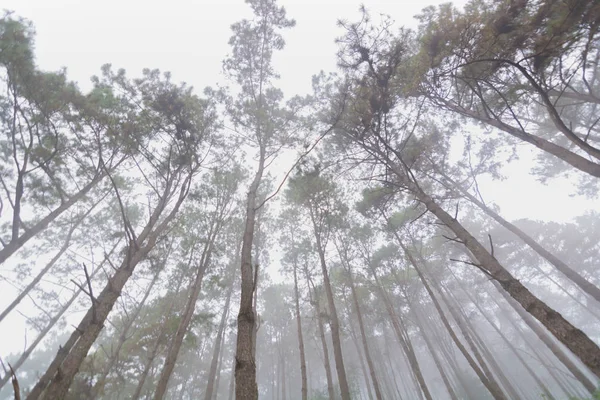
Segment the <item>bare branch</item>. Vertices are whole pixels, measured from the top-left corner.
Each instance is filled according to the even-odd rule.
[[[495,258],[494,253],[494,248],[492,238],[490,234],[488,234],[489,241],[491,250],[491,256]]]

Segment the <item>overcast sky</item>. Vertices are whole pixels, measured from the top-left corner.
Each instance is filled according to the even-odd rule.
[[[223,81],[221,62],[229,50],[230,25],[241,18],[250,16],[250,9],[242,0],[200,1],[181,0],[161,1],[108,0],[102,1],[58,0],[3,0],[3,7],[33,21],[37,30],[36,49],[37,60],[41,68],[51,70],[67,67],[70,79],[77,81],[83,90],[90,88],[89,77],[98,73],[101,64],[110,63],[117,68],[125,68],[131,76],[138,76],[143,68],[155,68],[172,72],[174,81],[185,81],[200,91],[205,87]],[[335,22],[340,19],[357,20],[361,1],[301,0],[286,0],[279,2],[287,8],[288,16],[297,20],[297,26],[285,33],[287,48],[276,55],[275,64],[282,77],[280,84],[286,95],[303,94],[310,90],[311,76],[321,70],[330,71],[335,68],[335,39],[341,32]],[[566,180],[553,183],[552,187],[544,187],[536,183],[533,177],[524,175],[528,165],[515,165],[510,170],[519,174],[503,183],[496,182],[484,189],[484,196],[499,203],[505,217],[567,220],[594,205],[591,200],[571,197],[573,190]],[[424,7],[442,1],[389,1],[375,0],[364,3],[372,14],[385,13],[391,15],[399,25],[416,26],[413,16]],[[526,156],[531,150],[530,146],[522,146],[522,154]],[[464,1],[454,2],[460,6]]]

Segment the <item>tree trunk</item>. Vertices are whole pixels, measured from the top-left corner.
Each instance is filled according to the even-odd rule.
[[[223,339],[228,312],[229,312],[230,302],[234,287],[235,279],[232,278],[225,302],[217,335],[215,342],[210,368],[207,380],[207,388],[205,394],[205,400],[212,400],[215,383],[215,378],[217,371],[218,362],[220,353],[222,353],[221,348],[221,343]],[[240,261],[236,258],[235,264]]]
[[[299,293],[297,271],[297,263],[294,259],[293,269],[294,287],[295,315],[296,319],[299,351],[300,359],[301,381],[301,392],[302,400],[307,400],[308,396],[307,381],[307,375],[305,353],[304,342],[302,330],[302,325],[300,309]]]
[[[17,297],[11,303],[0,315],[0,322],[18,305],[41,280],[45,275],[55,264],[69,247],[71,242],[72,236],[75,230],[89,213],[94,208],[92,207],[82,218],[78,218],[76,222],[72,225],[67,234],[67,236],[62,246],[56,254],[24,289],[22,289]]]
[[[468,400],[477,400],[477,397],[474,395],[470,386],[465,380],[464,374],[462,374],[462,370],[457,361],[453,349],[445,345],[445,337],[442,336],[438,330],[437,324],[430,321],[428,315],[425,321],[425,325],[428,326],[433,334],[434,340],[438,341],[438,346],[441,350],[444,358],[454,373],[454,376],[464,391]]]
[[[521,363],[542,390],[547,399],[554,400],[554,398],[537,374],[533,371],[510,341],[504,334],[500,328],[496,326],[496,325],[487,314],[480,305],[478,301],[475,300],[450,268],[448,268],[455,280],[462,290],[484,318],[493,328],[502,339],[505,344],[511,351],[514,355]]]
[[[508,315],[507,311],[501,306],[497,300],[492,298],[494,302],[504,317],[509,323],[513,328],[517,334],[521,337],[529,349],[533,354],[531,357],[537,360],[547,371],[551,377],[555,380],[559,387],[563,392],[565,396],[573,398],[574,394],[564,386],[559,378],[550,366],[541,359],[546,356],[541,354],[540,354],[536,348],[532,344],[527,337],[527,336],[522,330],[520,326],[515,322],[513,317]],[[554,397],[546,395],[550,400]],[[544,387],[547,386],[543,383]]]
[[[281,372],[282,372],[281,376],[282,400],[286,400],[286,376],[287,378],[286,371],[286,360],[283,354],[281,343],[281,335],[280,333],[279,351],[279,355],[281,362],[281,367],[282,365]]]
[[[468,318],[458,303],[452,295],[446,296],[440,284],[435,286],[447,307],[460,327],[462,332],[485,373],[492,381],[496,376],[506,391],[510,398],[523,398],[517,392],[516,388],[510,382],[487,348],[485,344],[480,338],[475,329],[469,322]]]
[[[120,295],[123,288],[139,262],[143,260],[154,247],[159,235],[165,232],[168,226],[177,213],[188,192],[194,170],[185,179],[181,186],[179,197],[171,211],[160,224],[156,225],[172,193],[172,182],[166,185],[163,195],[145,227],[140,235],[128,245],[125,258],[98,297],[92,301],[92,305],[67,342],[69,350],[61,349],[44,374],[32,390],[27,399],[32,400],[37,400],[45,389],[45,399],[60,399],[65,398],[74,377],[92,345],[100,333],[109,314]]]
[[[231,375],[229,384],[229,388],[228,392],[229,392],[228,396],[228,400],[233,400],[234,396],[235,388],[235,371],[236,363],[235,358],[233,358],[231,371]]]
[[[436,350],[428,336],[424,328],[419,316],[419,312],[414,311],[412,304],[410,308],[414,317],[414,321],[421,335],[425,342],[427,348],[430,353],[439,372],[445,387],[451,398],[451,400],[458,400],[457,396],[438,356]]]
[[[104,173],[99,173],[85,186],[67,200],[43,218],[27,229],[24,233],[17,237],[13,237],[0,252],[0,265],[5,261],[31,239],[41,232],[46,229],[48,225],[58,218],[60,215],[85,197],[89,191],[99,183],[105,175]]]
[[[342,257],[342,264],[345,268],[348,276],[352,299],[359,326],[363,347],[372,382],[377,400],[382,400],[383,398],[370,353],[368,346],[368,339],[366,335],[362,314],[355,288],[351,270],[347,263],[348,259],[342,256],[340,251],[340,257]]]
[[[318,231],[313,217],[313,223],[314,231],[323,279],[323,285],[325,290],[330,316],[330,324],[336,369],[339,383],[342,400],[350,400],[350,392],[347,380],[343,359],[343,358],[339,327],[339,321],[333,295],[326,263],[324,249],[321,242],[321,238]]]
[[[402,376],[402,368],[400,368],[399,362],[395,363],[394,362],[391,357],[392,352],[388,349],[394,349],[397,346],[392,346],[391,341],[387,333],[385,328],[383,328],[384,349],[380,350],[382,353],[381,358],[387,361],[389,368],[385,368],[385,361],[381,364],[384,364],[384,370],[389,373],[391,384],[391,392],[395,391],[399,398],[402,398],[401,391],[401,387],[410,398],[409,389],[409,385],[401,384],[409,381]],[[422,399],[422,394],[418,391],[418,397]],[[414,376],[412,376],[412,382],[415,382]],[[408,369],[410,372],[410,364]]]
[[[348,277],[354,309],[359,326],[364,353],[370,373],[371,380],[374,388],[376,398],[380,400],[383,398],[375,370],[368,346],[368,339],[365,331],[362,313],[355,287],[352,273],[346,248],[340,248],[336,242],[336,247],[344,268]]]
[[[492,118],[480,116],[476,112],[462,108],[449,102],[445,101],[443,105],[450,110],[495,127],[521,140],[531,144],[541,150],[553,155],[577,169],[581,171],[596,177],[600,177],[600,164],[590,161],[586,158],[575,153],[565,148],[540,137],[536,136]]]
[[[600,288],[591,283],[561,260],[516,226],[503,218],[475,197],[463,189],[455,182],[443,173],[442,176],[448,180],[458,192],[478,207],[498,223],[517,236],[539,255],[547,261],[568,278],[579,287],[583,291],[600,303]]]
[[[256,316],[254,308],[254,301],[256,285],[254,269],[252,263],[252,251],[257,209],[256,207],[258,191],[263,176],[265,157],[265,148],[261,145],[259,163],[258,168],[249,189],[247,197],[245,227],[243,236],[241,256],[241,286],[240,305],[238,317],[238,328],[236,350],[235,386],[236,400],[258,400],[258,388],[256,380],[256,367],[254,351],[254,341],[256,326]]]
[[[112,354],[96,383],[92,389],[92,397],[96,398],[105,385],[106,379],[110,371],[117,362],[123,345],[127,340],[129,331],[133,325],[134,321],[136,320],[151,292],[155,284],[158,280],[159,276],[163,269],[166,261],[166,256],[162,266],[162,267],[158,269],[146,290],[143,297],[131,315],[122,329],[116,349]],[[167,258],[169,253],[171,251],[167,252]]]
[[[189,325],[194,314],[197,300],[201,290],[202,282],[206,271],[211,261],[212,252],[218,229],[213,226],[208,236],[194,281],[191,286],[189,292],[190,294],[187,301],[185,309],[182,315],[175,335],[168,349],[158,383],[155,390],[154,400],[162,400],[166,392],[168,383],[175,366],[176,361],[185,335],[188,331]],[[195,244],[191,246],[188,264],[191,264],[193,256]]]
[[[72,296],[52,319],[36,338],[32,344],[28,347],[14,364],[11,364],[15,373],[44,338],[46,334],[50,331],[74,302],[82,291],[79,289],[74,292]],[[97,272],[101,270],[104,264],[114,252],[120,242],[117,242],[105,257],[102,262],[98,265],[90,275],[90,279],[93,279]],[[7,383],[10,378],[10,375],[6,374],[0,381],[0,389]],[[61,348],[68,352],[67,345],[63,345]]]
[[[154,344],[153,348],[144,366],[134,393],[131,400],[139,400],[146,380],[150,372],[153,363],[158,353],[159,348],[161,344],[166,337],[168,324],[166,324],[166,318],[164,322],[161,326],[157,339]],[[178,280],[176,288],[173,292],[174,294],[178,293],[184,280],[184,274],[181,274]],[[173,301],[164,315],[168,317],[172,314],[177,302]]]
[[[407,358],[412,372],[424,396],[429,400],[433,399],[432,398],[422,373],[420,366],[409,337],[404,335],[404,332],[401,326],[400,316],[396,312],[382,286],[375,270],[372,266],[369,266],[371,274],[373,275],[378,292],[390,317],[391,323],[397,338],[400,343]]]
[[[569,357],[548,334],[542,327],[538,325],[532,317],[513,299],[507,295],[499,283],[492,281],[492,282],[499,292],[523,320],[538,337],[562,363],[585,388],[592,394],[596,391],[597,387],[577,366]]]
[[[367,397],[368,395],[369,400],[373,400],[373,396],[371,388],[371,384],[368,371],[365,365],[361,349],[360,348],[354,327],[352,325],[351,321],[349,321],[349,325],[350,333],[351,337],[356,349],[364,379],[367,392]]]
[[[416,261],[409,250],[405,246],[396,233],[396,237],[399,243],[414,269],[417,273],[420,279],[433,302],[443,323],[454,342],[484,385],[496,400],[506,400],[506,398],[498,385],[494,380],[490,378],[488,374],[482,371],[483,365],[481,369],[460,341],[454,331],[445,315],[437,297],[429,285]]]
[[[314,305],[314,310],[316,315],[320,338],[324,356],[323,358],[324,362],[324,367],[326,375],[329,400],[335,400],[333,385],[329,356],[327,343],[326,340],[324,326],[320,309],[320,303],[316,291],[313,299],[310,287],[313,286],[313,291],[315,291],[310,276],[307,265],[304,265],[304,269],[308,290],[310,303]]]
[[[557,312],[535,296],[503,267],[494,256],[455,219],[439,206],[431,197],[426,194],[416,184],[410,183],[410,190],[427,208],[427,210],[433,214],[454,233],[458,239],[467,247],[480,264],[476,267],[481,269],[500,284],[519,304],[546,327],[556,338],[581,359],[584,363],[595,375],[600,377],[600,348],[586,335],[580,330],[576,328]]]
[[[220,347],[221,347],[216,375],[214,387],[214,393],[211,400],[216,400],[218,396],[219,392],[220,382],[223,365],[224,351],[222,350],[225,343],[225,335],[222,335]],[[229,311],[228,309],[227,316],[228,317],[229,315]]]

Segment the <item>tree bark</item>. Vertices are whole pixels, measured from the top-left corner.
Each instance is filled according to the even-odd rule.
[[[443,323],[454,342],[484,385],[496,400],[507,400],[497,383],[486,373],[478,365],[458,338],[445,315],[441,306],[436,296],[427,281],[416,261],[409,250],[405,246],[396,233],[395,233],[397,240],[419,277],[434,304]]]
[[[370,271],[374,278],[376,287],[379,294],[390,317],[391,323],[397,338],[400,343],[409,363],[412,372],[423,394],[428,400],[432,399],[431,395],[424,378],[417,358],[412,345],[408,336],[405,337],[404,332],[401,326],[400,316],[396,312],[391,302],[381,284],[378,276],[374,268],[370,265]]]
[[[539,255],[547,261],[579,287],[582,291],[586,293],[600,303],[600,288],[591,283],[556,256],[546,249],[532,238],[516,226],[503,218],[475,197],[463,189],[455,182],[445,174],[441,175],[452,184],[453,188],[478,207],[485,213],[505,228],[517,236]]]
[[[162,266],[155,274],[151,282],[148,286],[143,297],[127,321],[121,332],[117,346],[108,361],[96,383],[92,389],[92,397],[95,398],[105,385],[106,379],[111,370],[118,360],[122,347],[127,340],[129,331],[137,318],[150,294],[155,284],[158,280],[159,276],[163,269],[165,260]]]
[[[323,350],[324,358],[324,367],[326,375],[329,400],[335,400],[333,385],[329,356],[324,327],[320,309],[320,303],[316,292],[314,298],[311,294],[310,286],[312,284],[307,266],[305,264],[304,271],[306,276],[308,289],[309,293],[310,301],[314,306],[315,313],[317,318],[317,322],[321,343]],[[314,285],[313,290],[314,292]]]
[[[415,324],[417,327],[426,344],[426,346],[432,356],[435,365],[439,372],[445,387],[450,396],[451,400],[458,400],[457,396],[439,358],[435,348],[432,343],[425,330],[419,316],[419,312],[414,311],[412,304],[411,306],[411,310],[414,317]]]
[[[92,345],[100,333],[109,314],[120,295],[122,290],[138,263],[144,259],[153,248],[158,238],[166,229],[177,213],[188,192],[194,170],[183,180],[179,196],[171,211],[160,224],[156,225],[172,193],[172,180],[166,185],[162,197],[146,225],[136,240],[132,240],[127,247],[125,258],[98,297],[92,301],[92,305],[67,342],[70,349],[68,352],[61,349],[44,374],[32,390],[27,399],[32,400],[37,400],[43,391],[46,399],[61,399],[65,397],[74,377]]]
[[[162,400],[166,392],[168,383],[175,366],[176,361],[185,335],[188,331],[189,325],[194,314],[196,304],[201,288],[203,279],[207,268],[211,260],[211,255],[216,233],[210,232],[208,240],[204,248],[200,263],[196,272],[195,278],[189,290],[189,295],[185,309],[182,315],[175,335],[168,349],[158,383],[157,383],[153,399],[156,400]],[[191,264],[195,245],[193,245],[190,251],[189,263]]]
[[[427,208],[427,210],[433,214],[454,233],[458,239],[467,247],[479,263],[478,267],[495,280],[526,310],[546,327],[557,339],[582,360],[582,361],[595,375],[600,377],[600,348],[586,335],[580,330],[576,328],[557,312],[535,296],[505,269],[492,254],[455,219],[444,210],[429,196],[422,191],[415,183],[410,183],[410,190]]]
[[[236,400],[258,400],[258,388],[256,380],[256,367],[254,349],[254,341],[256,326],[256,314],[254,308],[254,302],[256,285],[254,269],[252,263],[252,254],[253,242],[256,220],[258,190],[263,176],[265,159],[265,148],[261,145],[259,164],[253,180],[250,186],[247,197],[245,226],[242,243],[241,260],[241,286],[240,305],[238,317],[238,328],[236,350],[235,386]]]
[[[156,341],[144,366],[134,393],[132,396],[132,400],[139,400],[146,380],[150,372],[153,363],[158,353],[159,348],[161,344],[166,337],[168,324],[167,326],[166,319],[161,327]],[[184,274],[181,274],[178,280],[177,285],[172,294],[178,294],[184,279]],[[164,316],[170,316],[175,308],[177,302],[173,301]]]
[[[90,190],[98,184],[104,177],[106,173],[98,173],[92,180],[75,194],[36,223],[19,236],[13,237],[0,252],[0,265],[5,261],[31,239],[46,229],[48,225],[58,218],[61,214],[67,210],[72,206],[84,198]]]
[[[295,313],[297,328],[298,343],[299,349],[301,377],[301,392],[302,400],[307,400],[308,396],[307,379],[307,372],[305,354],[304,342],[302,330],[302,323],[301,319],[298,282],[297,271],[297,263],[294,259],[293,268]]]
[[[565,148],[540,137],[528,133],[520,129],[489,117],[484,117],[471,110],[467,110],[447,101],[442,101],[445,107],[450,110],[495,127],[521,140],[531,144],[541,150],[553,155],[577,169],[581,171],[596,177],[600,177],[600,164],[590,161],[586,158],[575,153]]]
[[[325,290],[330,316],[330,324],[336,369],[339,383],[342,400],[351,400],[350,392],[343,360],[343,356],[340,335],[339,324],[339,320],[335,304],[325,258],[325,254],[320,235],[317,228],[314,218],[311,214],[317,247],[323,279],[323,285]]]
[[[370,353],[368,345],[368,339],[366,335],[362,314],[354,285],[354,282],[348,261],[347,254],[341,252],[338,247],[338,252],[342,260],[342,264],[347,272],[349,283],[353,304],[358,322],[364,351],[372,382],[377,400],[382,400],[383,397],[375,371],[373,362]]]
[[[520,304],[507,295],[499,283],[492,281],[492,282],[496,288],[505,299],[529,327],[571,373],[592,395],[595,392],[597,388],[595,383],[594,383],[586,376],[560,347],[554,341],[542,327],[536,323],[534,319],[524,310]]]
[[[231,279],[230,287],[228,291],[221,318],[216,339],[209,372],[207,380],[207,388],[205,394],[205,400],[212,400],[215,383],[215,378],[217,371],[219,356],[222,352],[221,349],[221,345],[224,335],[225,327],[230,305],[230,302],[233,291],[235,280]],[[239,258],[236,256],[235,266],[239,262]]]

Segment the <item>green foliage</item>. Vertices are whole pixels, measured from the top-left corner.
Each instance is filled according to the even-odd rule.
[[[600,389],[599,389],[591,396],[593,397],[586,398],[574,397],[570,397],[569,400],[600,400]]]

